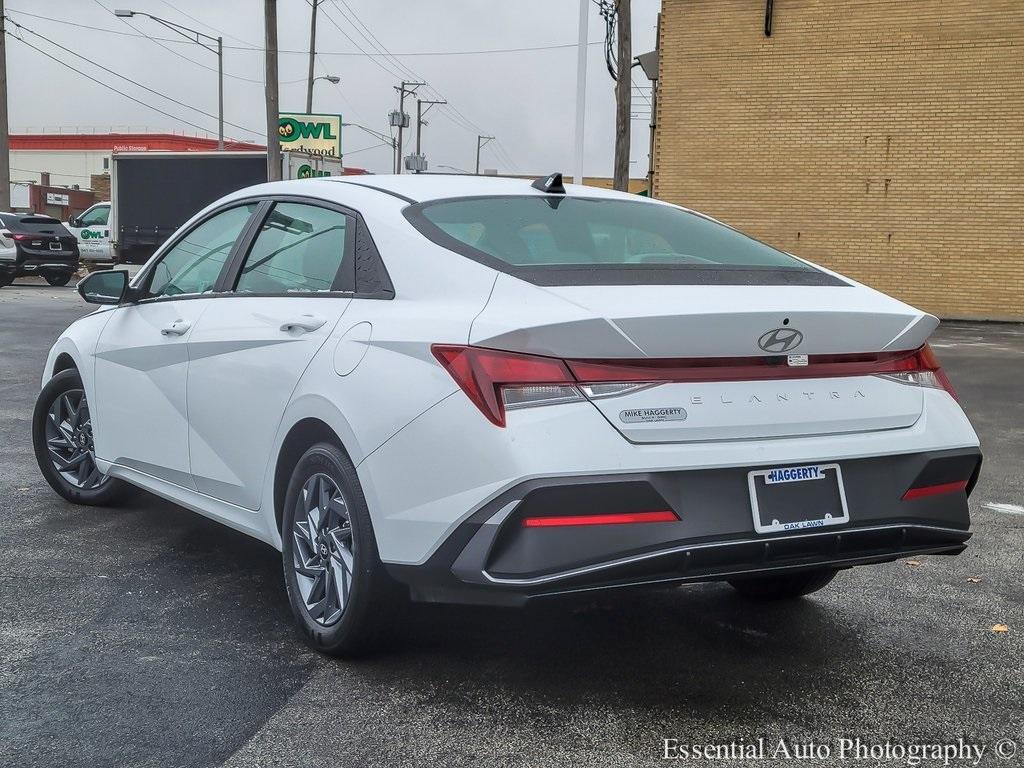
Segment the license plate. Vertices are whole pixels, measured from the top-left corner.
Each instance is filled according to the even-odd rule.
[[[840,465],[833,463],[825,464],[784,466],[748,472],[748,482],[755,532],[762,534],[820,528],[849,522],[849,516]]]
[[[58,251],[62,250],[62,244],[59,242],[49,242],[49,249],[51,250]]]

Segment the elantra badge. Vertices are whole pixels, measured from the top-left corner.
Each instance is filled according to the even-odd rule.
[[[798,346],[803,341],[803,334],[794,328],[777,328],[766,332],[759,337],[758,342],[758,346],[767,353],[778,354],[784,353]]]
[[[663,407],[661,408],[650,408],[628,409],[620,412],[619,419],[624,423],[652,423],[670,421],[685,421],[687,417],[686,409],[679,407]]]

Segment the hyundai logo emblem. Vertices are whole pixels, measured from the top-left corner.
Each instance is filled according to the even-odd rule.
[[[758,346],[766,352],[777,354],[785,353],[797,347],[803,341],[803,334],[799,331],[793,328],[778,328],[767,331],[758,338]]]

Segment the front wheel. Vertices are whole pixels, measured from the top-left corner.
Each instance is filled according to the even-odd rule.
[[[52,286],[59,287],[66,286],[70,281],[72,276],[71,273],[51,273],[43,275],[47,283]]]
[[[285,582],[292,611],[307,641],[318,650],[334,655],[352,656],[378,647],[391,623],[390,619],[403,598],[397,586],[385,572],[378,555],[375,538],[367,507],[355,469],[345,452],[331,443],[318,443],[305,452],[296,464],[286,493],[282,524],[282,553]]]
[[[769,576],[755,576],[732,579],[727,582],[744,597],[759,600],[779,600],[794,599],[818,591],[831,582],[837,573],[836,569],[826,568],[821,569]]]
[[[105,475],[99,471],[95,460],[92,423],[86,394],[78,370],[70,369],[56,374],[44,387],[37,399],[34,411],[32,432],[34,451],[41,472],[51,487],[61,496],[72,503],[98,506],[111,504],[122,496],[127,487],[122,481]]]

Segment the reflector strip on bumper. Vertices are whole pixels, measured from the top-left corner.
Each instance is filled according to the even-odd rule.
[[[959,492],[965,490],[968,482],[967,480],[913,488],[909,489],[902,497],[903,500],[909,500],[943,494]]]
[[[523,520],[523,527],[553,527],[598,525],[666,522],[677,522],[680,518],[671,510],[658,511],[588,515],[555,516],[545,517],[530,517]]]

